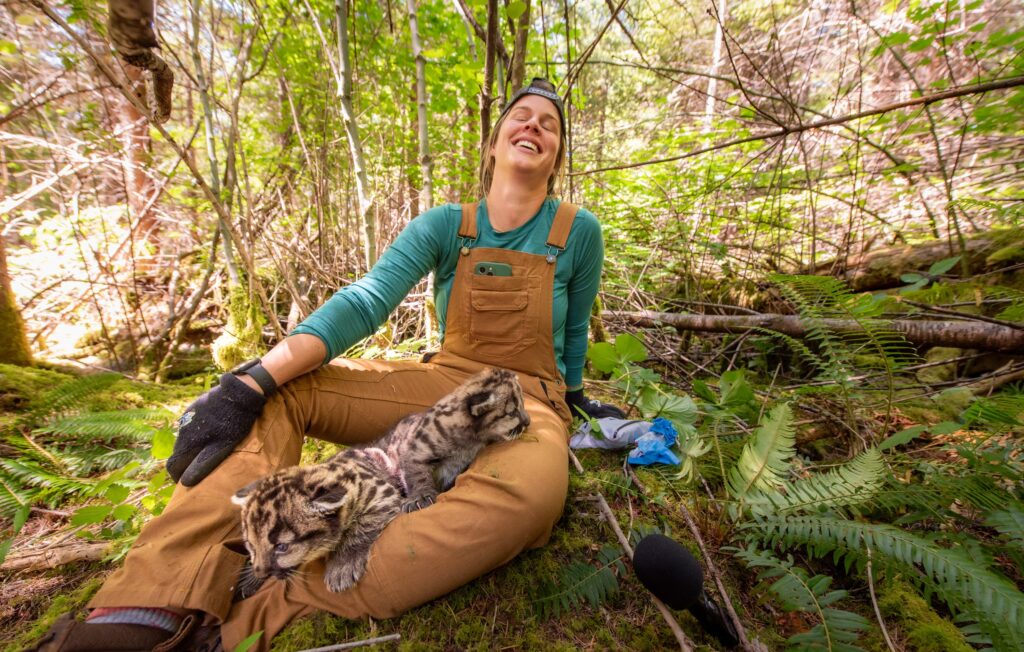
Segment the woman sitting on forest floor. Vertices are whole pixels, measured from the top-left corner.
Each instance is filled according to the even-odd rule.
[[[262,631],[261,648],[295,618],[321,609],[349,618],[394,616],[443,595],[513,559],[523,550],[544,545],[562,512],[567,491],[567,428],[575,411],[592,417],[623,416],[617,408],[584,398],[582,381],[591,309],[598,290],[603,260],[602,236],[596,216],[553,197],[567,155],[562,102],[549,81],[536,79],[511,97],[495,125],[480,164],[482,202],[434,207],[410,222],[367,275],[337,293],[259,361],[221,378],[220,384],[196,400],[179,421],[178,438],[166,468],[179,483],[167,508],[144,528],[124,562],[93,598],[86,622],[64,615],[38,645],[40,650],[146,650],[199,649],[219,641],[229,650],[253,632]],[[324,585],[322,560],[287,581],[268,581],[249,598],[233,599],[244,561],[238,511],[230,497],[240,488],[279,469],[299,463],[304,435],[342,444],[372,442],[406,414],[423,410],[488,365],[517,371],[532,424],[521,439],[486,448],[452,488],[427,508],[395,518],[374,545],[365,575],[351,590],[331,594]],[[432,270],[435,275],[435,297],[443,344],[429,362],[332,359],[375,331],[411,289]],[[473,274],[478,262],[494,263],[509,276]]]

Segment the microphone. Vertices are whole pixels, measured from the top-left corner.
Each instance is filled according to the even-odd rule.
[[[739,644],[739,637],[734,627],[723,611],[703,590],[703,572],[700,564],[686,548],[672,539],[660,534],[651,534],[641,539],[634,550],[633,565],[637,577],[644,586],[669,607],[676,610],[688,610],[697,620],[704,629],[716,637],[721,644],[730,648]]]

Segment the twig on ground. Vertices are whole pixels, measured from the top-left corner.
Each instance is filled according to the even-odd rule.
[[[367,639],[334,645],[320,647],[299,651],[302,652],[331,652],[354,649],[361,647],[380,644],[392,641],[397,641],[401,639],[401,635],[396,633],[384,636]]]
[[[679,506],[681,512],[699,547],[710,573],[713,577],[727,611],[735,627],[744,650],[755,651],[760,648],[751,644],[747,638],[745,631],[733,607],[720,575],[704,544],[703,538],[692,517],[684,504],[680,501]],[[636,475],[634,470],[627,465],[626,469],[632,481],[641,491],[645,491],[644,486]]]
[[[870,597],[875,615],[888,648],[892,652],[898,652],[890,637],[878,605],[874,587],[871,556],[871,546],[866,546],[867,556],[866,572]]]
[[[633,550],[604,497],[599,492],[590,497],[597,503],[602,514],[615,534],[630,560],[633,560]],[[660,599],[651,594],[651,599],[660,612],[673,633],[683,652],[693,652],[694,648],[692,643],[688,639],[669,609]],[[569,456],[574,466],[578,472],[583,473],[583,467],[573,452],[569,450]]]

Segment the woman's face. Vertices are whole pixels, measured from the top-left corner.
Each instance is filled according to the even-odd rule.
[[[513,106],[503,121],[492,151],[495,161],[494,171],[496,177],[503,171],[529,175],[538,179],[538,183],[546,184],[553,173],[558,156],[560,143],[560,123],[557,109],[551,101],[536,95],[526,95]]]

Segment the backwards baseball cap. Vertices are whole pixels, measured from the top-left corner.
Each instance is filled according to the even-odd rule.
[[[516,91],[510,98],[503,109],[500,117],[504,117],[519,100],[526,95],[531,94],[543,97],[551,101],[556,107],[559,115],[561,132],[565,134],[565,123],[563,102],[557,93],[554,85],[544,77],[534,77],[530,84]]]

